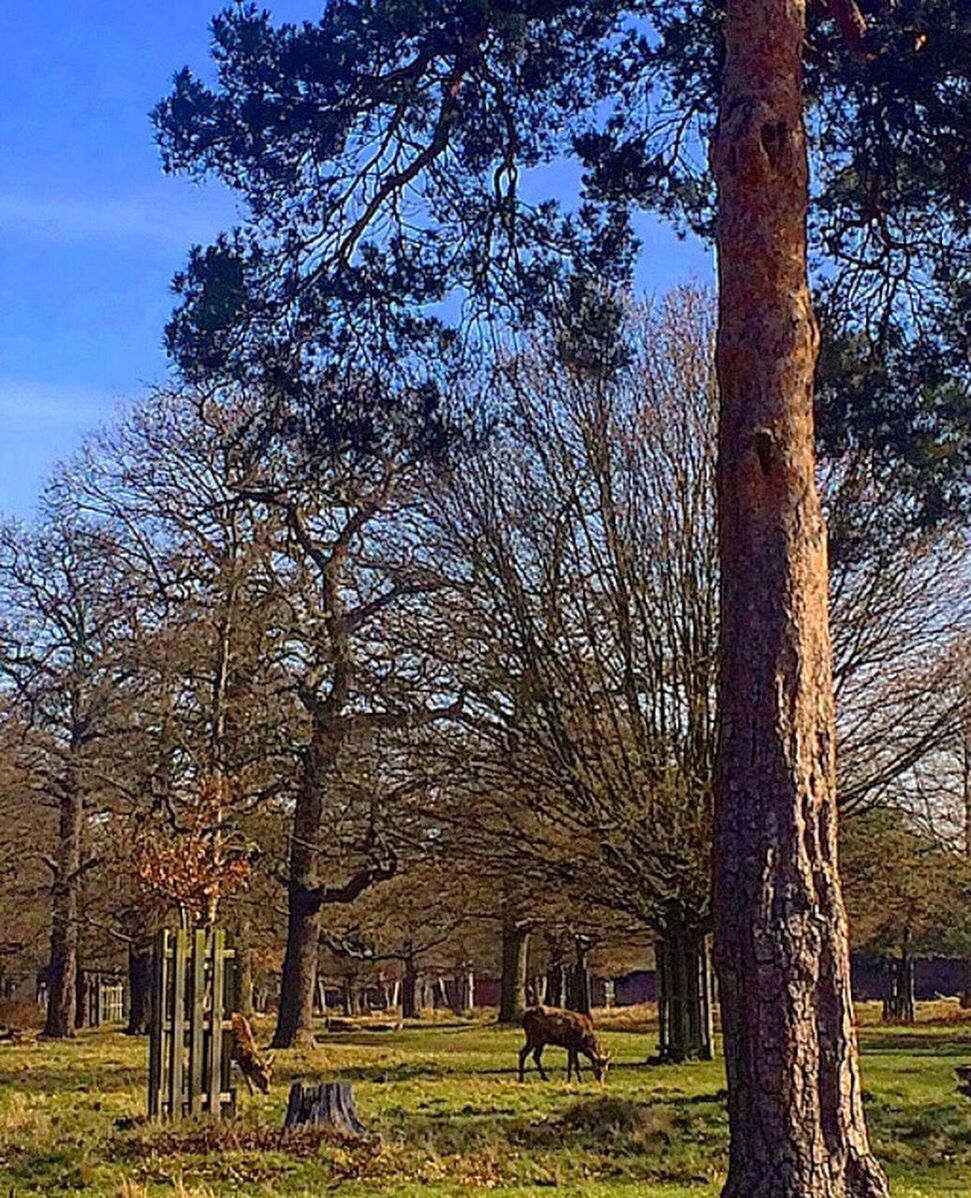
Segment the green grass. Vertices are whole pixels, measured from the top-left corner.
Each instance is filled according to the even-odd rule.
[[[338,1191],[349,1198],[380,1195],[445,1197],[492,1189],[523,1198],[558,1192],[600,1198],[709,1198],[717,1194],[724,1169],[727,1123],[719,1092],[725,1083],[720,1062],[669,1068],[642,1064],[656,1042],[652,1029],[622,1027],[604,1033],[614,1059],[607,1087],[564,1082],[563,1054],[550,1049],[545,1060],[553,1079],[545,1084],[532,1072],[521,1086],[513,1073],[521,1034],[488,1026],[430,1026],[389,1033],[331,1036],[314,1053],[278,1053],[274,1087],[268,1100],[241,1094],[242,1115],[234,1124],[115,1125],[144,1111],[147,1043],[108,1032],[86,1033],[72,1043],[32,1043],[0,1047],[0,1194],[17,1196],[82,1194],[131,1198],[178,1194],[191,1198],[231,1195],[298,1198]],[[909,1029],[862,1028],[864,1080],[876,1150],[890,1173],[896,1198],[971,1195],[971,1101],[955,1093],[954,1064],[971,1061],[971,1024],[940,1023]],[[279,1134],[288,1086],[294,1078],[352,1080],[360,1115],[380,1140],[353,1147],[311,1134],[284,1142]]]

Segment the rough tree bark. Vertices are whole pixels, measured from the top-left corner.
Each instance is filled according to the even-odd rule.
[[[827,604],[826,539],[815,481],[812,411],[813,378],[818,342],[806,274],[807,163],[802,95],[805,0],[728,0],[725,24],[725,64],[713,163],[718,190],[719,323],[716,358],[721,401],[718,482],[721,579],[720,730],[714,857],[716,948],[729,1090],[730,1160],[724,1198],[881,1198],[889,1191],[869,1148],[862,1104],[850,986],[847,926],[836,863],[834,714]]]
[[[48,1003],[43,1035],[52,1038],[65,1038],[74,1036],[76,1003],[78,931],[78,890],[81,867],[81,854],[83,819],[83,799],[79,782],[74,771],[69,769],[63,782],[59,802],[58,850],[52,892],[52,922],[48,976]]]
[[[526,922],[511,917],[504,920],[502,931],[502,965],[499,1022],[504,1023],[519,1023],[526,1005],[527,964],[530,927]]]

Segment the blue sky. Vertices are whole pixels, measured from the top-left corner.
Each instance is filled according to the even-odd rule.
[[[208,21],[220,5],[209,0],[87,0],[10,5],[3,19],[7,52],[0,78],[0,512],[26,515],[54,462],[71,454],[85,432],[104,422],[121,403],[138,396],[167,373],[160,335],[172,302],[169,283],[192,242],[205,242],[233,221],[233,199],[214,185],[200,186],[162,175],[147,115],[183,64],[207,74]],[[656,230],[638,276],[646,290],[663,289],[684,278],[710,278],[710,254],[699,246],[680,243],[667,230]],[[268,7],[281,20],[312,19],[320,8],[309,0],[269,0]]]

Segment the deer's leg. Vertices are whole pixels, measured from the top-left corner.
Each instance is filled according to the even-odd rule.
[[[573,1062],[578,1082],[582,1080],[581,1068],[580,1065],[579,1052],[574,1049],[573,1056]]]
[[[519,1081],[524,1082],[525,1063],[530,1050],[529,1042],[527,1042],[520,1051],[519,1056]]]
[[[533,1050],[533,1058],[542,1080],[547,1081],[549,1080],[547,1075],[543,1069],[541,1061],[543,1047],[542,1045],[537,1047]]]
[[[252,1082],[247,1072],[241,1067],[240,1071],[241,1071],[247,1086],[249,1094],[252,1095],[254,1094],[254,1090]]]

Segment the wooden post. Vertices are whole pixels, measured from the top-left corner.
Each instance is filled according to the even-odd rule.
[[[181,929],[175,933],[172,973],[173,979],[169,1073],[169,1104],[172,1117],[181,1117],[184,1113],[184,1086],[183,1075],[185,1058],[186,968],[187,946],[187,933]]]
[[[192,1015],[191,1020],[189,1065],[189,1110],[191,1115],[198,1116],[203,1111],[203,1098],[205,1082],[204,1065],[205,1032],[203,1017],[206,975],[207,938],[205,931],[199,929],[193,933],[190,998]]]
[[[222,1073],[224,973],[222,966],[222,956],[225,945],[225,932],[221,929],[217,929],[212,932],[212,997],[210,1021],[211,1027],[209,1085],[209,1113],[215,1117],[221,1113]]]
[[[232,1084],[231,1070],[232,1066],[231,1054],[232,1040],[232,1014],[239,1009],[240,987],[240,974],[237,950],[226,943],[225,933],[223,932],[223,945],[221,951],[221,967],[224,977],[222,1008],[222,1048],[220,1110],[218,1114],[232,1117],[236,1111],[236,1092]]]
[[[659,1028],[658,1056],[664,1060],[667,1056],[671,1041],[670,1012],[670,989],[671,985],[668,964],[668,945],[666,939],[659,939],[655,945],[656,986],[658,1006]]]
[[[711,936],[704,936],[699,957],[702,1011],[703,1024],[702,1029],[703,1038],[700,1055],[701,1059],[710,1060],[714,1058],[715,1052],[714,1021],[714,974],[712,962]]]
[[[165,978],[165,965],[169,932],[163,929],[156,938],[151,966],[152,974],[149,1050],[149,1080],[148,1113],[150,1118],[156,1119],[162,1116],[161,1094],[162,1083],[163,1041]]]

